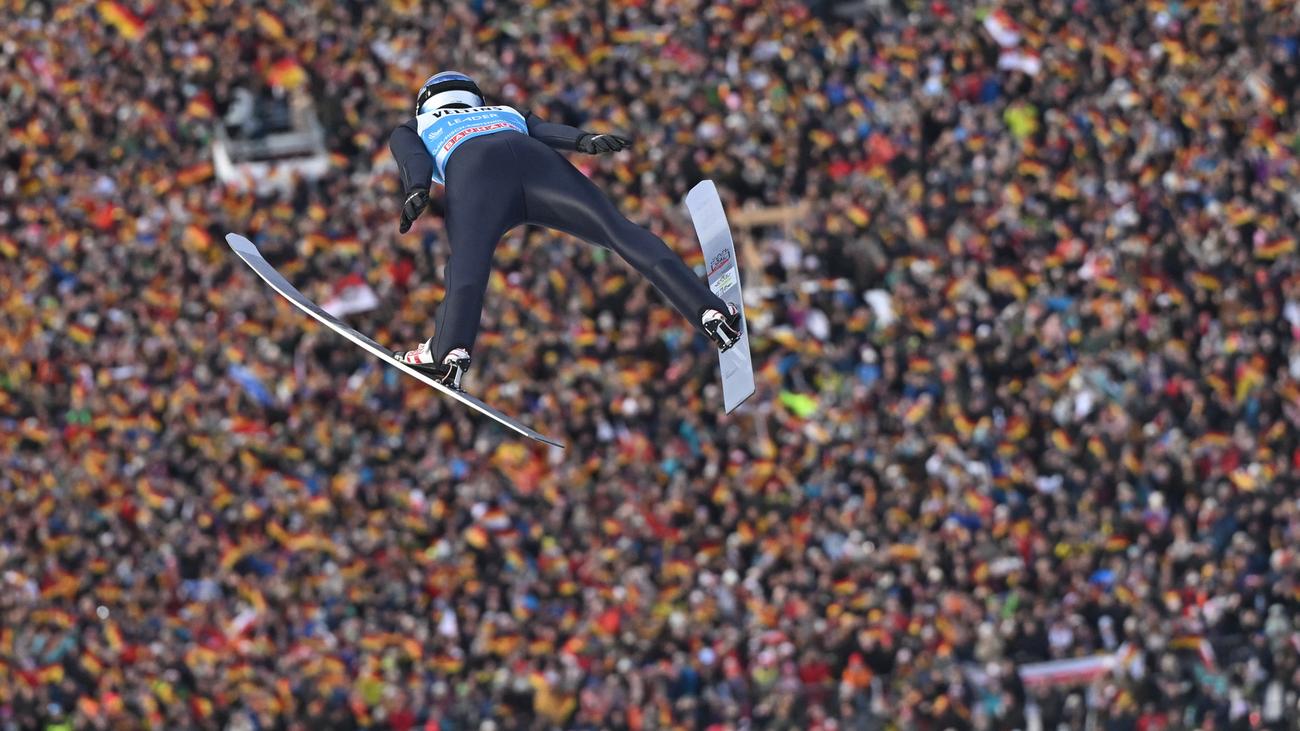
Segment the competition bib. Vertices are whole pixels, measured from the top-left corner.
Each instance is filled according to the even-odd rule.
[[[454,150],[466,140],[476,137],[506,131],[513,131],[528,134],[525,118],[513,108],[504,106],[487,106],[464,109],[446,109],[430,111],[416,117],[418,133],[434,161],[433,183],[444,184],[446,162]]]

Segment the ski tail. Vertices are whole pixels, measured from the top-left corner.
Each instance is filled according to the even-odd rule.
[[[710,179],[697,184],[686,196],[685,204],[698,235],[703,253],[709,288],[722,300],[737,307],[740,315],[740,334],[738,343],[719,354],[725,411],[730,414],[756,391],[738,264],[733,237],[716,186]]]
[[[381,360],[453,398],[515,432],[534,440],[562,448],[564,444],[534,430],[469,394],[451,389],[428,376],[395,359],[390,351],[331,315],[304,295],[270,264],[251,241],[240,235],[232,233],[226,235],[227,242],[239,257],[279,294],[307,314]]]

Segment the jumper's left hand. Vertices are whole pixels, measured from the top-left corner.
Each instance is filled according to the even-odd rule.
[[[403,205],[399,226],[399,233],[404,234],[410,229],[415,219],[419,217],[427,208],[430,198],[428,190],[415,190],[408,195]]]
[[[580,138],[577,144],[577,149],[581,152],[592,155],[616,152],[620,151],[631,146],[631,140],[621,136],[610,134],[593,134],[589,133]]]

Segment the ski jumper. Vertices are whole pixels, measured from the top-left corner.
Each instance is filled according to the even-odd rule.
[[[451,253],[445,269],[446,294],[437,311],[432,352],[439,363],[452,348],[471,349],[476,339],[495,246],[509,230],[521,224],[533,224],[564,232],[617,253],[652,283],[682,315],[699,328],[701,313],[708,308],[726,312],[726,306],[658,236],[624,218],[605,194],[556,150],[576,151],[582,131],[570,126],[546,122],[533,114],[523,115],[508,106],[486,106],[463,109],[443,109],[420,114],[394,130],[389,141],[406,193],[428,189],[432,181],[446,187],[445,218]]]

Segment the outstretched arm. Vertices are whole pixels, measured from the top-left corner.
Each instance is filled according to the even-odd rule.
[[[402,210],[398,233],[406,233],[414,221],[428,208],[433,208],[436,214],[441,215],[445,213],[440,202],[430,197],[429,193],[432,182],[433,161],[420,138],[412,119],[393,130],[390,136],[389,145],[399,170],[402,184]]]
[[[540,140],[549,146],[561,150],[576,151],[578,140],[585,134],[580,130],[571,126],[557,123],[547,122],[532,112],[528,112],[525,119],[528,127],[529,135]]]
[[[590,154],[618,151],[630,145],[630,141],[622,137],[606,134],[592,134],[568,125],[548,122],[530,111],[525,117],[530,136],[540,140],[552,148],[570,151],[578,151]]]
[[[394,129],[390,136],[389,145],[401,177],[403,193],[409,194],[419,190],[428,191],[432,182],[433,168],[433,161],[420,138],[412,119]]]

